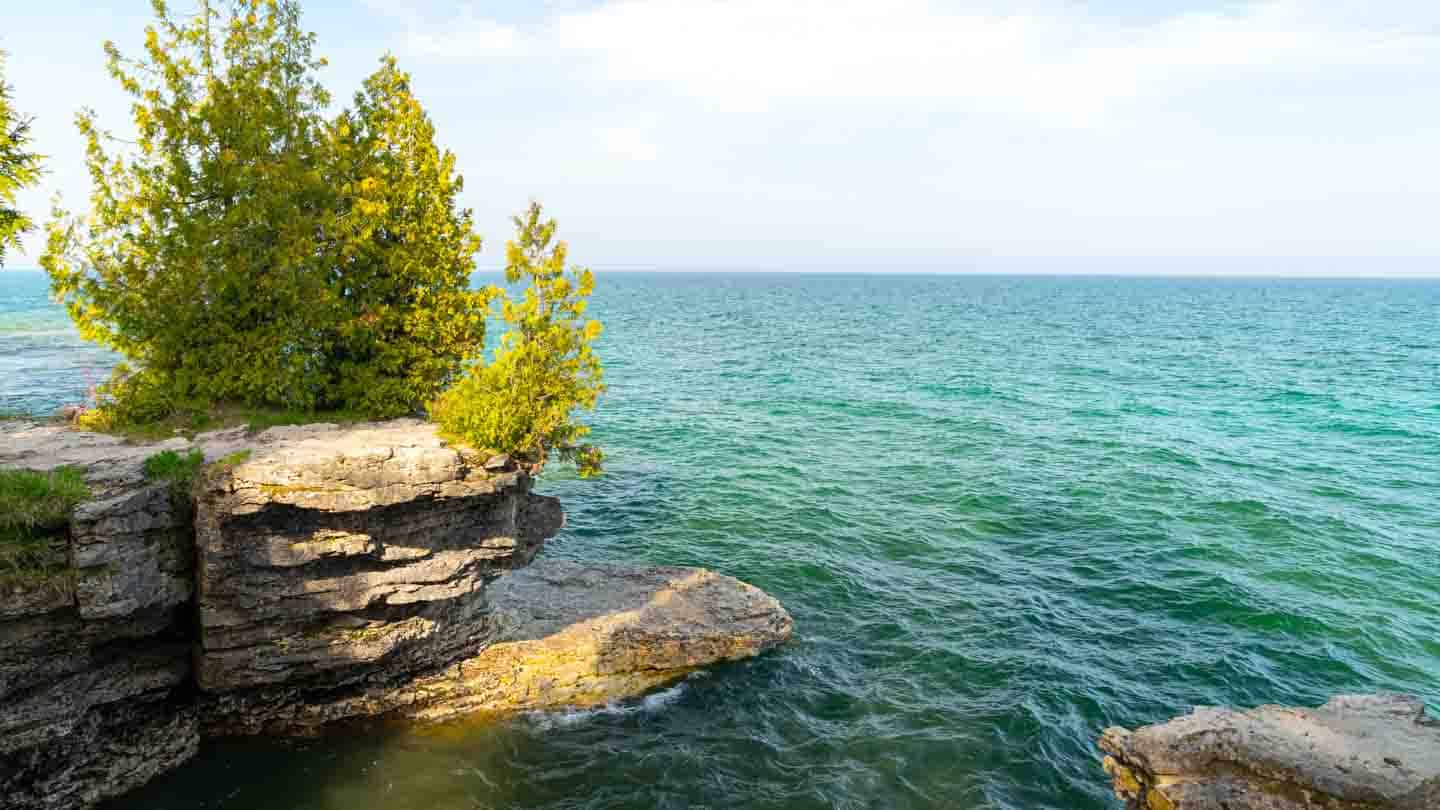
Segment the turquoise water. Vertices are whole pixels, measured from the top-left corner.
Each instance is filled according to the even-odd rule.
[[[309,808],[316,810],[472,808],[1114,808],[1092,742],[1104,725],[1154,722],[1206,703],[1318,702],[1334,691],[1391,689],[1440,696],[1440,283],[1007,277],[602,274],[593,310],[608,326],[603,348],[611,390],[594,422],[609,455],[609,474],[595,482],[552,471],[540,488],[564,498],[571,524],[546,553],[567,557],[705,565],[749,580],[783,599],[798,621],[795,643],[761,660],[722,668],[646,699],[604,711],[532,715],[507,723],[304,742],[211,744],[196,763],[117,805],[126,810]],[[34,276],[0,274],[0,408],[48,409],[85,390],[82,372],[109,359],[76,343]]]

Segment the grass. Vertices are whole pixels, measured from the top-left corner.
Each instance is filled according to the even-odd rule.
[[[187,483],[194,480],[204,462],[203,454],[198,448],[183,456],[172,450],[163,451],[145,459],[142,466],[145,479],[153,481],[165,481],[173,483]]]
[[[49,472],[12,469],[0,470],[0,583],[52,578],[68,569],[62,542],[57,542],[57,537],[67,526],[74,507],[90,495],[81,471],[72,467],[61,467]]]
[[[219,459],[210,466],[213,468],[224,469],[240,465],[249,460],[252,454],[252,450],[246,449],[228,455]]]
[[[191,493],[195,482],[204,464],[204,456],[200,450],[194,449],[183,455],[171,450],[162,451],[145,459],[142,465],[143,474],[147,480],[168,483],[172,502],[175,508],[185,514],[191,507]]]
[[[272,427],[323,422],[345,424],[372,420],[371,416],[355,411],[309,411],[294,409],[258,408],[234,405],[218,405],[203,411],[184,411],[154,422],[93,428],[104,432],[121,436],[132,441],[156,441],[180,436],[191,437],[202,432],[245,426],[249,432],[256,433]]]

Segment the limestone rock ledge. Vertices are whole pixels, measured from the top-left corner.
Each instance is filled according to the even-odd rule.
[[[68,463],[80,463],[93,496],[76,509],[67,534],[56,538],[56,558],[67,563],[62,574],[0,577],[0,808],[81,808],[139,785],[189,759],[197,750],[200,736],[197,715],[188,698],[191,675],[189,633],[193,553],[188,515],[176,507],[166,486],[145,481],[139,471],[142,459],[157,450],[128,446],[112,438],[14,423],[0,427],[0,465],[46,470]]]
[[[638,696],[706,666],[754,657],[789,640],[794,621],[778,600],[744,582],[700,568],[640,567],[541,559],[525,569],[504,575],[490,587],[490,602],[497,637],[481,651],[440,671],[410,681],[401,689],[360,696],[344,713],[433,722],[470,714],[494,715],[540,709],[595,706]],[[332,708],[307,704],[296,717],[323,721]]]
[[[1387,695],[1339,695],[1318,709],[1264,706],[1245,712],[1201,706],[1188,716],[1134,730],[1115,727],[1105,730],[1098,744],[1105,751],[1104,768],[1113,779],[1116,792],[1130,810],[1433,810],[1440,807],[1440,723],[1426,716],[1423,702],[1411,696]]]
[[[0,466],[47,470],[70,464],[84,470],[91,493],[54,544],[57,575],[0,578],[0,809],[51,810],[90,807],[186,762],[206,734],[314,734],[333,721],[378,716],[433,722],[466,713],[592,705],[637,695],[709,664],[753,656],[788,639],[793,623],[779,602],[747,584],[697,568],[638,568],[546,560],[524,570],[565,521],[558,500],[531,493],[532,474],[505,457],[484,459],[445,445],[427,422],[277,427],[252,436],[241,428],[146,445],[50,425],[0,423]],[[142,476],[143,460],[161,450],[201,450],[208,464],[188,498]]]
[[[318,430],[313,426],[271,429],[245,461],[206,476],[197,490],[196,531],[200,648],[196,660],[198,686],[207,696],[202,714],[207,730],[218,733],[291,733],[360,712],[412,680],[475,654],[496,635],[486,600],[485,585],[503,571],[528,564],[564,521],[558,499],[531,494],[532,477],[520,469],[469,456],[443,443],[428,424],[401,419],[387,424]]]

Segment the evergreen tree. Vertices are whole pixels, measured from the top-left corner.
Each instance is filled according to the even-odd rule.
[[[302,30],[296,0],[236,0],[225,13],[203,0],[196,15],[177,17],[163,0],[152,0],[157,22],[147,29],[143,59],[129,60],[107,42],[110,72],[133,99],[132,114],[137,140],[132,148],[119,147],[88,111],[78,116],[93,185],[89,215],[79,219],[58,211],[42,262],[84,336],[111,346],[127,358],[108,387],[103,417],[122,422],[147,422],[180,409],[203,410],[221,401],[299,409],[344,408],[384,417],[421,407],[483,344],[485,297],[468,289],[469,260],[480,246],[467,213],[453,207],[460,185],[451,156],[433,145],[434,131],[393,62],[387,60],[356,99],[357,109],[326,120],[330,97],[316,77],[325,60],[313,56],[314,36]]]
[[[4,266],[7,248],[19,247],[19,237],[33,228],[32,221],[15,207],[17,192],[38,182],[41,170],[41,156],[29,151],[31,119],[20,115],[12,106],[12,88],[4,79],[4,52],[0,50],[0,267]]]
[[[339,165],[332,176],[342,179],[343,205],[335,251],[343,316],[327,358],[336,401],[378,415],[399,415],[433,399],[467,360],[482,354],[490,290],[469,290],[469,279],[481,241],[473,231],[471,211],[457,209],[456,199],[464,182],[454,171],[455,156],[436,147],[433,125],[411,92],[409,76],[397,68],[394,58],[387,57],[356,96],[354,110],[341,113],[330,129]]]
[[[542,466],[551,455],[575,462],[582,476],[598,474],[603,456],[599,448],[579,443],[589,432],[589,427],[574,420],[576,410],[593,409],[605,388],[601,365],[592,345],[603,330],[599,321],[583,319],[594,284],[594,276],[588,269],[566,268],[567,244],[554,241],[555,220],[543,220],[541,206],[533,202],[524,215],[514,218],[518,237],[507,244],[507,282],[528,284],[520,301],[504,299],[500,314],[509,328],[489,364],[475,366],[439,399],[433,412],[444,436],[486,451],[512,453]]]

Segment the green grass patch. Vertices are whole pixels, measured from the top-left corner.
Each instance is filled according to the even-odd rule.
[[[248,461],[252,454],[251,450],[246,449],[228,455],[221,458],[214,462],[212,466],[223,468],[228,468],[240,465]]]
[[[188,513],[192,505],[191,495],[195,481],[204,465],[204,456],[200,450],[194,449],[183,455],[171,450],[163,451],[145,459],[142,466],[143,473],[147,480],[168,483],[172,502],[175,508],[183,514]]]
[[[163,451],[145,459],[142,466],[146,480],[188,483],[194,480],[204,462],[203,454],[198,448],[183,456],[172,450]]]
[[[72,467],[61,467],[49,472],[13,469],[0,470],[0,581],[46,578],[63,573],[68,567],[65,551],[64,532],[75,506],[90,495],[81,471]]]

